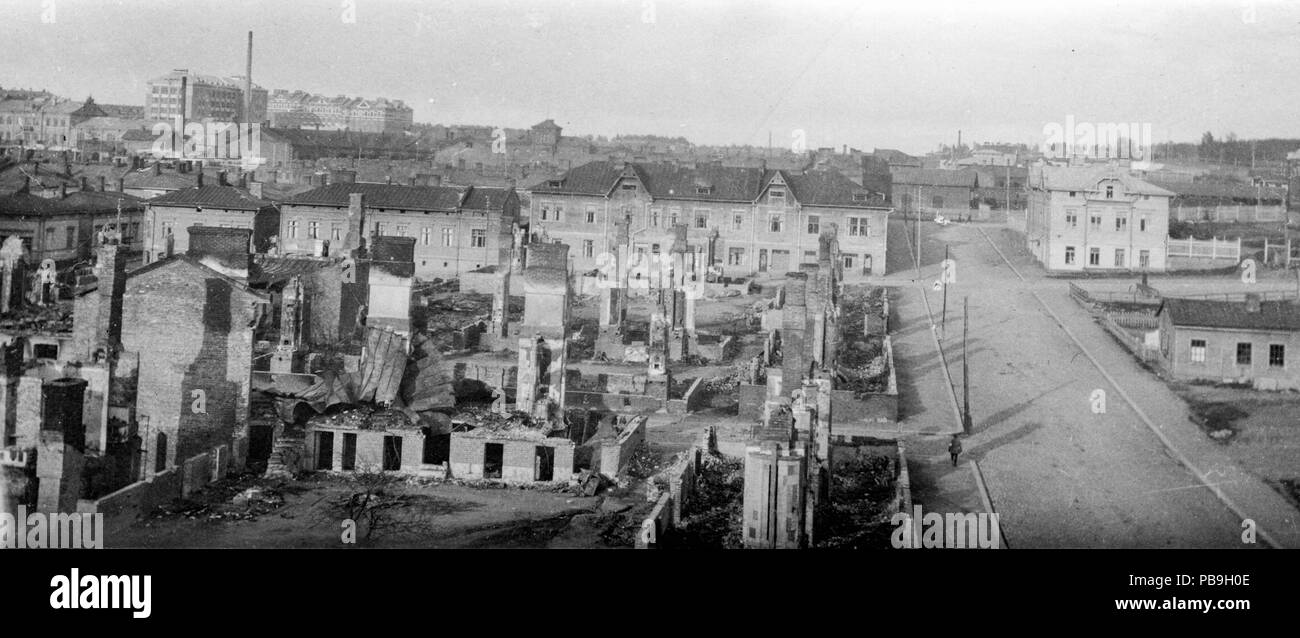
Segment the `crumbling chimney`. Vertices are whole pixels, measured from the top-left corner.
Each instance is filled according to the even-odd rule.
[[[187,229],[189,234],[189,247],[187,254],[223,274],[236,278],[247,279],[253,256],[250,251],[250,240],[253,230],[244,228],[227,228],[211,226],[192,226]]]
[[[248,177],[246,172],[241,172],[239,178],[239,188],[244,189],[248,189]]]
[[[362,193],[351,193],[349,197],[349,207],[347,215],[347,233],[344,239],[343,248],[343,254],[347,254],[364,246],[364,197]]]
[[[328,173],[324,173],[320,175],[320,184],[322,187],[326,186],[330,184],[330,179]]]
[[[97,319],[94,350],[103,352],[105,357],[112,358],[119,348],[121,337],[123,298],[125,288],[127,255],[123,254],[119,245],[115,243],[106,243],[97,248],[97,259],[95,270],[99,300],[97,307]]]
[[[1245,308],[1248,313],[1257,313],[1261,311],[1261,296],[1257,293],[1247,293],[1245,296]]]

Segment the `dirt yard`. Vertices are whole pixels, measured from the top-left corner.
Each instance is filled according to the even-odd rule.
[[[161,508],[151,516],[116,534],[108,534],[107,547],[194,548],[344,548],[354,546],[396,548],[468,548],[631,547],[636,529],[649,507],[632,486],[624,489],[612,488],[597,496],[587,497],[549,490],[402,480],[384,485],[380,501],[392,505],[381,509],[367,538],[369,520],[359,516],[355,546],[342,542],[344,519],[348,518],[347,504],[366,489],[356,481],[338,475],[314,474],[293,482],[274,482],[250,475],[218,482],[184,500]]]

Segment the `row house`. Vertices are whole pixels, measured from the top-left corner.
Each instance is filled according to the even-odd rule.
[[[373,99],[343,96],[330,97],[298,91],[276,90],[269,98],[267,111],[272,126],[286,128],[310,128],[328,130],[348,130],[379,133],[408,130],[413,122],[413,110],[399,100],[390,100],[382,97]]]
[[[1040,165],[1030,168],[1027,198],[1026,234],[1027,249],[1050,271],[1075,271],[1104,270],[1163,272],[1167,267],[1167,245],[1170,201],[1174,194],[1129,174],[1122,169],[1106,165],[1072,167]]]
[[[282,204],[278,246],[284,255],[330,255],[332,247],[340,247],[347,228],[347,217],[351,194],[362,194],[364,227],[368,236],[376,235],[414,238],[415,276],[422,279],[454,277],[481,268],[498,265],[509,260],[519,222],[519,197],[513,188],[416,186],[364,183],[338,183],[314,189],[298,194]]]
[[[883,273],[885,265],[887,222],[891,209],[880,205],[869,192],[834,170],[806,172],[723,166],[719,163],[693,165],[607,161],[595,161],[571,169],[559,177],[539,183],[530,190],[530,233],[536,238],[560,239],[574,247],[574,265],[581,269],[597,268],[615,252],[615,225],[626,219],[635,255],[668,252],[675,225],[686,224],[688,243],[707,247],[711,267],[729,274],[783,273],[817,261],[819,234],[832,225],[838,227],[845,276],[854,278]]]
[[[265,253],[272,245],[279,226],[279,212],[273,203],[254,196],[245,190],[229,185],[204,185],[202,173],[196,173],[199,185],[172,191],[148,200],[144,220],[144,263],[148,264],[171,256],[185,253],[190,249],[188,228],[197,227],[213,227],[250,230],[251,251]]]
[[[127,194],[92,191],[82,191],[51,199],[33,195],[24,190],[0,198],[0,239],[17,236],[21,238],[30,263],[37,264],[46,259],[54,260],[60,267],[89,259],[103,238],[102,231],[117,228],[121,230],[123,249],[136,256],[142,247],[142,224],[145,207],[141,200]]]

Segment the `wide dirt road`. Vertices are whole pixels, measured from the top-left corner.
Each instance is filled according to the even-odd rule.
[[[1056,313],[1084,311],[1056,303],[1054,296],[1066,296],[1066,282],[1042,278],[1040,269],[1020,269],[1028,281],[1021,281],[975,225],[924,226],[922,235],[931,234],[923,249],[923,287],[911,282],[913,271],[891,273],[888,283],[900,286],[902,296],[916,300],[924,293],[937,314],[941,294],[931,289],[945,242],[958,265],[957,283],[949,288],[948,337],[943,344],[960,394],[961,297],[969,296],[970,318],[969,352],[974,430],[965,443],[966,454],[980,462],[994,504],[1013,547],[1130,547],[1135,548],[1242,547],[1241,520],[1168,453],[1160,440],[1116,393],[1109,382],[1030,293],[1033,289],[1046,299]],[[1146,415],[1159,421],[1163,412],[1184,413],[1161,403],[1166,397],[1134,397]],[[1089,351],[1120,348],[1117,344],[1075,331]],[[1107,391],[1106,413],[1094,414],[1089,397],[1096,388]],[[982,225],[989,237],[1006,245],[999,226]],[[1124,361],[1108,356],[1102,366]],[[905,233],[899,225],[890,240]],[[905,247],[891,240],[891,251]],[[937,412],[947,406],[925,406]]]

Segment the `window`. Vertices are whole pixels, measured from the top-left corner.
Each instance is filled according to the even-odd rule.
[[[1071,246],[1067,246],[1065,249],[1065,264],[1074,264],[1076,259],[1075,254],[1075,247]]]
[[[1139,267],[1144,269],[1149,268],[1150,262],[1150,250],[1140,250],[1139,255]]]
[[[808,234],[819,234],[820,230],[820,219],[818,215],[809,215],[807,219],[807,230]]]
[[[932,208],[940,209],[944,207],[944,197],[936,195],[932,197]]]
[[[770,232],[778,233],[783,231],[783,216],[780,214],[774,214],[770,216],[769,223],[769,228]]]
[[[1090,216],[1090,224],[1091,228],[1095,230],[1099,230],[1101,226],[1102,222],[1102,218],[1099,214],[1095,214]]]
[[[1237,365],[1251,365],[1252,361],[1252,344],[1248,342],[1242,342],[1236,344],[1236,361]]]
[[[854,255],[842,255],[842,264],[845,269],[852,269],[854,265]]]
[[[399,224],[396,227],[395,235],[403,237],[407,236],[409,226],[404,224]]]
[[[849,226],[849,236],[868,236],[869,232],[868,222],[869,222],[868,218],[859,218],[852,217],[848,218]]]
[[[319,222],[315,221],[308,222],[308,237],[312,239],[319,239]]]
[[[1066,224],[1070,227],[1077,227],[1078,220],[1078,216],[1077,209],[1067,209],[1066,214]]]
[[[1114,256],[1115,260],[1114,265],[1117,267],[1123,267],[1126,265],[1125,258],[1125,249],[1115,249],[1115,253]]]
[[[55,228],[51,227],[47,227],[45,234],[45,247],[48,249],[52,249],[54,245],[55,232]]]
[[[292,239],[297,239],[298,225],[298,220],[290,220],[288,224],[287,236]]]
[[[540,221],[547,221],[550,217],[550,206],[545,204],[541,206],[540,215]]]
[[[1147,219],[1143,216],[1139,221],[1139,231],[1144,232],[1147,230]]]
[[[728,265],[743,265],[745,261],[745,248],[734,248],[729,248],[728,255]]]
[[[337,223],[331,223],[331,239],[336,241],[341,240],[342,236],[342,228],[341,224]]]
[[[669,227],[674,227],[678,225],[679,221],[680,211],[677,209],[671,209],[669,215]]]
[[[1205,340],[1193,339],[1191,342],[1191,361],[1193,362],[1204,363],[1206,356],[1206,349],[1207,345]]]
[[[621,189],[627,191],[633,191],[637,190],[637,185],[634,183],[623,183]]]
[[[386,234],[386,223],[382,222],[376,222],[374,225],[374,234],[377,235],[381,235],[381,236]]]
[[[769,205],[784,205],[786,201],[785,196],[785,191],[781,189],[771,189],[768,193],[768,201]]]
[[[471,247],[486,247],[486,230],[482,229],[471,229]]]
[[[1269,367],[1285,367],[1285,345],[1279,344],[1270,344],[1269,349]]]
[[[428,227],[424,227],[421,234],[422,244],[427,246],[431,244],[432,229]]]
[[[1115,229],[1118,231],[1123,231],[1127,229],[1127,218],[1123,215],[1117,215],[1115,222]]]
[[[586,210],[586,223],[591,224],[595,223],[596,219],[596,209],[589,206]]]
[[[658,210],[652,209],[650,213],[650,227],[658,227],[659,225],[660,214]]]
[[[700,211],[696,211],[695,216],[695,227],[701,229],[708,228],[708,215],[707,211],[702,212]]]
[[[736,230],[741,230],[743,226],[744,220],[744,216],[740,214],[734,214],[733,217],[733,228]]]
[[[1106,199],[1113,199],[1114,191],[1114,187],[1111,185],[1107,185],[1105,189],[1105,195]]]
[[[441,230],[442,246],[449,247],[454,244],[454,229],[450,228],[444,228]]]
[[[66,243],[64,247],[71,248],[75,245],[76,239],[76,226],[70,226],[65,228],[65,237]]]
[[[1089,265],[1096,266],[1100,265],[1100,248],[1091,248],[1089,255]]]
[[[563,213],[563,207],[558,204],[554,206],[553,214],[553,219],[558,222],[562,221]]]

